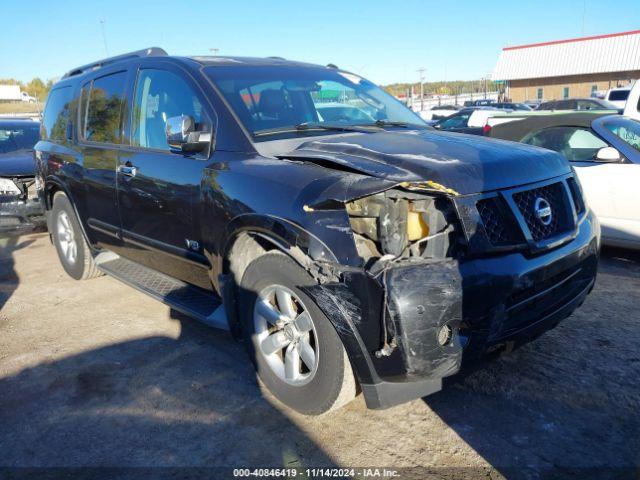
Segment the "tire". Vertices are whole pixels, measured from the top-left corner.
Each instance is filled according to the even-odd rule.
[[[245,346],[256,368],[259,379],[277,399],[292,409],[307,415],[317,415],[339,408],[356,397],[356,383],[347,354],[333,326],[315,303],[298,287],[315,285],[314,280],[288,256],[278,252],[272,252],[259,257],[248,266],[242,278],[239,293],[240,316],[242,323]],[[262,303],[265,298],[272,298],[274,303],[269,303],[271,309],[281,313],[286,312],[286,308],[281,308],[278,294],[286,298],[290,293],[289,304],[293,308],[286,317],[288,321],[283,327],[264,321],[269,316],[256,313],[265,311],[272,314],[268,307],[264,311]],[[267,337],[275,338],[275,332],[286,346],[270,354],[265,353],[263,346]],[[314,356],[310,357],[308,353],[308,345],[314,349]],[[300,360],[295,363],[296,351]],[[265,324],[269,329],[264,331]]]
[[[85,239],[74,210],[67,196],[61,192],[57,192],[54,196],[52,209],[51,234],[60,261],[67,274],[77,280],[85,280],[103,275],[95,265],[90,249]]]

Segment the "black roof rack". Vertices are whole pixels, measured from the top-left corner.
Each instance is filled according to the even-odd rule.
[[[268,56],[267,58],[271,59],[280,60],[287,60],[283,57],[279,56]]]
[[[75,68],[66,73],[62,78],[66,78],[81,74],[87,71],[94,70],[103,66],[127,59],[154,56],[168,56],[167,52],[163,49],[158,47],[152,47],[104,59],[85,65]]]
[[[328,63],[326,66],[326,67],[334,69],[338,69],[340,68],[336,65],[332,63]]]

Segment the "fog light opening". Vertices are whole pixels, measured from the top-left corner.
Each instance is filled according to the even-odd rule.
[[[452,328],[448,325],[443,325],[440,329],[438,333],[438,342],[442,347],[446,346],[450,344],[453,336],[453,332]]]

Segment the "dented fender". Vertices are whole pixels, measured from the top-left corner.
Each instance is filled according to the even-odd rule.
[[[440,389],[441,379],[457,372],[462,364],[462,343],[458,335],[462,314],[462,283],[457,261],[449,260],[412,262],[390,267],[384,274],[374,278],[365,270],[343,272],[340,282],[333,282],[304,288],[331,322],[345,346],[355,373],[363,388],[368,405],[373,407],[388,406],[394,403],[384,393],[393,390],[396,397],[398,388],[408,391],[396,398],[426,395]],[[444,325],[451,329],[451,337],[444,346],[440,344],[438,338],[440,330]],[[388,341],[392,345],[386,349],[380,348]]]

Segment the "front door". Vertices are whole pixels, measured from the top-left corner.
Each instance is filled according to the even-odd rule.
[[[185,154],[171,152],[166,140],[166,122],[169,118],[182,115],[192,116],[200,130],[210,128],[211,123],[202,103],[189,80],[179,70],[169,67],[165,68],[139,68],[135,84],[129,130],[131,147],[120,155],[118,170],[118,197],[123,237],[126,247],[125,255],[138,262],[204,288],[212,288],[207,273],[209,266],[202,252],[199,223],[194,214],[200,195],[200,184],[206,161],[204,154]]]

